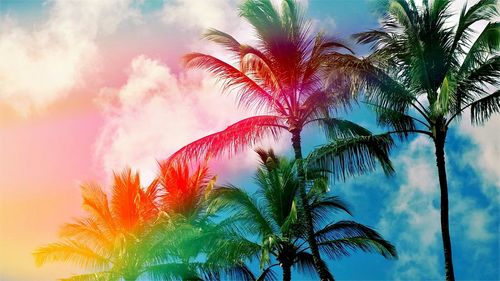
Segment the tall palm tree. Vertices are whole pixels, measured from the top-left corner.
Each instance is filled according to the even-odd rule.
[[[276,157],[272,150],[267,151],[257,149],[261,162],[255,178],[258,188],[254,195],[250,195],[243,190],[233,186],[219,187],[215,189],[215,195],[212,204],[223,208],[235,214],[237,224],[248,239],[245,244],[240,238],[239,244],[245,246],[241,248],[254,250],[254,255],[260,256],[260,265],[263,271],[257,280],[267,280],[275,278],[273,268],[277,266],[281,267],[284,281],[291,280],[291,268],[297,266],[300,271],[307,273],[314,272],[313,258],[307,245],[306,228],[303,221],[299,219],[304,211],[301,204],[297,202],[299,183],[296,162]],[[344,221],[332,222],[332,214],[340,211],[351,214],[345,203],[336,196],[331,196],[327,191],[328,183],[327,178],[320,173],[314,173],[310,171],[305,181],[312,186],[307,194],[308,202],[311,208],[314,227],[314,236],[320,251],[332,258],[336,258],[349,255],[350,250],[359,250],[378,253],[387,258],[396,257],[396,249],[373,229],[352,221]],[[330,279],[334,279],[329,271]],[[256,236],[259,242],[254,242]]]
[[[390,0],[387,12],[380,29],[364,32],[354,35],[359,43],[372,44],[373,53],[365,58],[357,58],[351,55],[337,54],[331,62],[332,69],[340,70],[351,76],[355,91],[359,90],[366,93],[367,103],[372,105],[377,113],[379,122],[390,127],[402,137],[415,133],[427,136],[434,142],[441,198],[441,224],[446,280],[455,280],[452,258],[452,249],[449,230],[449,214],[448,189],[444,149],[448,130],[453,121],[457,120],[466,109],[470,108],[472,124],[481,125],[493,114],[500,112],[500,91],[498,90],[500,74],[500,23],[491,21],[498,13],[498,0],[481,0],[474,5],[464,5],[458,17],[458,22],[451,22],[450,0],[423,1],[423,6],[417,6],[413,0]],[[472,26],[480,20],[487,23],[475,39]]]
[[[100,185],[90,184],[82,185],[83,208],[87,212],[87,216],[72,223],[65,224],[61,229],[60,234],[62,241],[39,248],[34,254],[38,266],[51,261],[73,262],[90,270],[97,270],[93,273],[74,276],[64,280],[117,280],[121,278],[127,281],[134,281],[142,274],[147,266],[152,260],[146,258],[150,249],[150,239],[154,231],[151,222],[157,218],[158,210],[155,202],[157,197],[157,181],[153,181],[145,190],[141,188],[139,174],[132,174],[128,168],[121,174],[115,174],[112,189],[112,193],[110,201]]]
[[[223,90],[232,90],[238,97],[239,105],[265,113],[239,121],[220,132],[204,137],[185,146],[170,157],[170,161],[192,159],[208,156],[216,156],[226,153],[232,154],[254,144],[266,136],[279,137],[280,132],[287,131],[291,134],[291,140],[297,163],[300,196],[304,211],[303,215],[307,226],[307,235],[316,268],[322,280],[329,280],[328,268],[321,262],[321,257],[314,236],[311,209],[308,203],[304,177],[304,169],[302,160],[301,134],[304,127],[311,124],[320,124],[331,138],[357,136],[367,136],[367,153],[360,155],[360,168],[351,172],[363,172],[374,169],[376,156],[381,153],[371,153],[375,150],[386,155],[392,141],[388,135],[374,136],[367,130],[349,121],[331,117],[332,111],[340,106],[345,106],[349,101],[349,91],[339,92],[347,82],[344,78],[333,79],[324,64],[332,53],[340,49],[351,51],[348,47],[319,33],[314,36],[310,31],[310,25],[304,18],[300,9],[293,0],[284,0],[281,9],[276,9],[269,0],[247,0],[240,5],[240,13],[255,29],[258,41],[256,47],[240,43],[230,35],[218,30],[212,29],[205,34],[205,38],[221,45],[235,56],[238,67],[209,55],[198,53],[192,53],[184,56],[187,67],[201,68],[209,71],[223,82]],[[392,168],[386,156],[378,159],[387,173],[392,172]]]

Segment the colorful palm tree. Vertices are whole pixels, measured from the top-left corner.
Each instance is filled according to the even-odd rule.
[[[449,230],[449,215],[448,188],[444,149],[448,130],[453,121],[458,119],[466,109],[470,108],[472,123],[478,125],[488,120],[492,114],[500,112],[500,93],[498,89],[500,74],[500,58],[498,54],[500,43],[500,23],[491,21],[498,13],[498,0],[480,0],[474,5],[464,5],[458,17],[458,22],[450,22],[453,14],[450,10],[451,0],[423,0],[423,6],[417,6],[413,0],[390,0],[387,12],[380,29],[359,33],[354,36],[359,43],[372,44],[374,52],[366,58],[358,58],[347,54],[337,54],[330,64],[334,70],[341,70],[352,78],[353,91],[366,92],[367,103],[373,106],[378,116],[379,123],[391,127],[392,132],[404,137],[414,133],[426,135],[435,143],[435,153],[439,179],[441,202],[441,224],[446,280],[454,280],[451,240]],[[480,20],[487,23],[476,38],[472,26]],[[352,141],[341,145],[350,146],[357,145]]]
[[[245,256],[239,254],[229,257],[225,255],[212,255],[220,246],[219,239],[228,235],[234,235],[226,225],[228,221],[222,220],[216,223],[213,219],[216,215],[216,210],[207,208],[217,176],[211,176],[206,162],[191,169],[190,165],[186,163],[172,162],[161,162],[159,176],[160,208],[168,215],[173,227],[177,231],[176,239],[166,239],[166,243],[159,245],[159,252],[163,251],[164,259],[170,261],[166,267],[157,266],[153,275],[164,279],[164,273],[170,273],[172,262],[177,265],[176,271],[180,272],[183,280],[217,280],[222,276],[239,280],[252,280],[253,276],[251,272],[243,262]],[[166,235],[170,235],[167,226]]]
[[[300,217],[304,210],[302,205],[297,201],[299,185],[296,162],[276,157],[272,150],[266,151],[260,149],[256,151],[262,161],[255,178],[258,188],[255,194],[251,196],[243,190],[233,186],[219,187],[215,189],[216,196],[211,203],[234,214],[236,223],[239,229],[246,234],[247,241],[238,240],[241,249],[254,250],[253,255],[260,257],[260,265],[264,272],[256,280],[268,280],[274,278],[273,267],[280,266],[282,270],[283,280],[291,280],[292,267],[296,267],[301,271],[307,273],[315,272],[313,259],[310,248],[307,244],[306,227]],[[373,229],[352,221],[344,221],[332,222],[332,214],[342,211],[351,214],[346,204],[336,196],[331,196],[327,191],[328,181],[324,174],[308,171],[306,181],[311,187],[307,195],[309,205],[312,210],[312,216],[314,227],[314,237],[320,250],[332,259],[350,255],[350,250],[360,250],[368,252],[376,252],[387,258],[396,257],[396,250],[390,243],[385,240]],[[330,279],[334,279],[329,271]]]
[[[200,165],[191,173],[187,164],[177,166],[161,165],[160,176],[145,189],[141,188],[139,174],[134,174],[128,169],[120,175],[115,174],[110,201],[100,185],[90,184],[82,186],[83,206],[88,216],[63,226],[60,233],[62,241],[42,247],[35,251],[34,256],[38,265],[53,261],[71,262],[95,272],[74,276],[65,280],[120,280],[133,281],[143,276],[155,280],[218,280],[220,276],[242,280],[251,280],[253,276],[243,262],[244,256],[221,257],[217,260],[210,254],[219,237],[226,235],[223,221],[216,224],[209,219],[215,214],[206,212],[206,202],[216,177],[209,177],[207,166]]]
[[[171,161],[182,161],[227,153],[232,154],[254,144],[268,135],[278,138],[281,131],[289,131],[297,163],[301,203],[305,210],[303,214],[307,227],[307,235],[316,268],[322,280],[328,280],[330,276],[326,267],[322,262],[317,243],[315,242],[311,211],[307,198],[302,159],[301,134],[304,127],[311,124],[319,124],[324,128],[329,138],[360,136],[368,137],[366,153],[353,156],[358,157],[360,166],[354,173],[361,173],[374,169],[377,153],[371,153],[373,149],[387,153],[392,141],[388,135],[374,136],[367,130],[351,122],[331,117],[333,109],[349,104],[349,92],[343,90],[348,81],[340,76],[334,78],[324,64],[331,54],[340,49],[351,51],[348,47],[319,33],[313,37],[310,31],[310,25],[304,18],[300,9],[293,0],[285,0],[279,10],[274,7],[270,0],[247,0],[240,5],[240,13],[255,29],[258,41],[257,47],[241,44],[233,37],[221,31],[211,29],[205,34],[205,38],[223,46],[237,58],[238,67],[206,54],[192,53],[185,56],[186,66],[207,70],[224,82],[223,90],[236,90],[239,105],[266,113],[242,120],[221,131],[188,144],[170,157]],[[387,173],[392,172],[392,168],[386,155],[378,159]]]
[[[102,188],[96,184],[82,185],[83,208],[87,212],[87,216],[65,225],[61,229],[60,234],[62,241],[39,248],[34,254],[37,265],[55,261],[71,262],[97,272],[74,276],[64,280],[117,280],[121,278],[127,281],[134,281],[141,275],[152,260],[146,258],[151,248],[151,236],[155,233],[151,223],[157,218],[158,210],[155,201],[157,197],[157,181],[153,181],[146,189],[141,188],[139,174],[132,174],[129,168],[121,174],[115,174],[112,189],[112,195],[110,201]]]

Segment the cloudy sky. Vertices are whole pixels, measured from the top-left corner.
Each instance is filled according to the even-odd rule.
[[[151,180],[156,170],[156,159],[163,159],[185,144],[252,114],[236,107],[230,95],[220,95],[219,85],[205,73],[182,69],[181,56],[188,51],[200,51],[228,59],[227,53],[202,40],[200,35],[208,27],[218,28],[245,42],[253,42],[252,29],[238,17],[236,0],[0,0],[0,281],[52,280],[79,272],[79,268],[58,264],[36,268],[31,253],[39,246],[56,240],[59,225],[81,214],[79,184],[88,180],[108,184],[113,170],[119,171],[127,166],[140,170],[144,181]],[[442,256],[439,226],[439,197],[432,145],[427,138],[417,137],[399,145],[392,155],[397,171],[395,177],[387,178],[380,173],[336,184],[332,190],[354,206],[356,220],[376,228],[397,246],[400,257],[398,261],[387,261],[375,255],[359,254],[329,264],[338,279],[364,280],[369,279],[443,279]],[[451,229],[456,275],[458,279],[491,280],[500,279],[499,239],[500,171],[500,117],[496,116],[481,128],[472,127],[467,117],[455,124],[449,135],[446,154],[448,167],[451,210]],[[371,0],[302,0],[314,28],[347,40],[350,34],[376,27],[378,19]],[[245,152],[228,161],[215,162],[214,168],[221,182],[230,182],[252,189],[250,179],[256,159],[252,152]],[[348,113],[348,118],[370,126],[374,117],[361,108]],[[307,131],[306,151],[321,141],[317,131]],[[273,144],[277,151],[288,154],[289,139]],[[367,50],[353,45],[359,54]],[[466,1],[457,0],[454,6],[459,7]]]

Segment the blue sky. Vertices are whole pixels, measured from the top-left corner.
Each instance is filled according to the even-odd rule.
[[[24,231],[39,233],[41,237],[18,238],[20,246],[14,250],[24,253],[11,259],[26,259],[30,267],[0,266],[0,280],[51,280],[62,275],[51,272],[58,268],[32,269],[31,251],[42,243],[50,242],[57,234],[57,225],[80,213],[77,183],[91,179],[106,183],[112,171],[128,165],[141,171],[147,180],[156,169],[156,159],[160,159],[194,138],[224,127],[249,114],[235,108],[231,99],[222,98],[217,85],[205,74],[184,72],[179,58],[188,51],[202,51],[224,57],[224,53],[201,40],[200,35],[205,28],[214,26],[245,40],[252,40],[250,31],[238,18],[234,0],[145,0],[141,1],[123,0],[90,1],[78,3],[71,0],[38,1],[34,0],[0,0],[0,77],[15,74],[21,78],[26,70],[39,69],[41,76],[57,65],[72,75],[62,77],[74,84],[70,87],[51,80],[37,90],[24,85],[11,87],[0,83],[0,129],[5,136],[5,152],[16,145],[15,137],[10,145],[7,136],[35,127],[39,130],[59,130],[61,137],[53,141],[63,143],[74,135],[79,138],[65,158],[58,155],[56,144],[50,157],[43,156],[38,168],[43,174],[49,165],[59,169],[74,167],[62,182],[39,180],[37,175],[32,175],[32,181],[48,187],[46,192],[64,197],[64,204],[55,200],[52,204],[67,211],[56,210],[57,220],[41,213],[38,220],[44,222],[44,227],[26,230],[29,220],[20,220],[18,232],[7,233],[11,215],[0,216],[0,236],[2,249],[16,242],[8,239]],[[398,142],[391,155],[397,174],[388,178],[379,170],[373,174],[335,183],[331,190],[349,203],[354,209],[354,220],[373,227],[396,246],[400,260],[386,260],[374,254],[355,253],[350,257],[328,262],[337,280],[443,280],[443,261],[439,222],[439,190],[432,142],[421,136],[413,136],[404,142]],[[447,138],[446,155],[450,197],[450,222],[456,277],[461,280],[500,280],[500,152],[499,115],[480,128],[471,127],[468,117],[464,115],[461,121],[454,123]],[[369,48],[355,45],[350,38],[351,34],[377,27],[378,17],[374,11],[374,0],[308,0],[308,15],[316,29],[347,41],[359,55],[367,54]],[[251,178],[255,164],[251,151],[227,161],[218,180],[254,190]],[[25,164],[14,164],[17,158],[6,153],[0,159],[0,167],[8,172],[0,175],[0,196],[26,190],[16,196],[24,197],[32,190],[21,186],[6,187],[22,177]],[[361,105],[340,116],[367,126],[376,133],[384,130],[375,126],[374,115]],[[325,140],[318,130],[309,129],[304,134],[304,151],[308,151]],[[13,46],[29,55],[22,56],[23,72],[4,62],[11,58],[20,60],[5,47]],[[291,155],[289,137],[285,133],[281,142],[273,145],[283,154]],[[68,117],[64,126],[54,121],[62,116]],[[15,99],[16,89],[23,89],[22,99]],[[37,109],[32,112],[26,111],[23,102],[29,108],[35,104]],[[33,57],[48,59],[31,64]],[[295,280],[306,279],[294,271]],[[148,94],[136,93],[132,89],[143,89]],[[39,40],[49,33],[52,40]],[[54,200],[35,194],[42,201]],[[193,108],[203,105],[206,109],[197,109],[193,114]],[[196,86],[190,84],[193,79],[197,81]],[[68,29],[57,29],[57,24]],[[21,103],[20,116],[16,115]],[[35,275],[22,275],[26,271]],[[58,163],[49,157],[60,159]]]

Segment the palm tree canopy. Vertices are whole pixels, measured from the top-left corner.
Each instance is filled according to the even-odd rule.
[[[257,149],[261,161],[255,179],[258,189],[254,195],[250,195],[245,191],[234,186],[218,187],[214,189],[214,197],[211,204],[211,208],[222,208],[231,214],[235,221],[236,228],[241,233],[245,233],[246,240],[238,239],[242,249],[249,249],[249,256],[258,256],[263,270],[259,280],[274,277],[271,268],[278,264],[273,263],[272,256],[280,264],[287,263],[291,266],[296,265],[301,273],[315,274],[312,256],[308,251],[305,227],[300,219],[303,209],[298,199],[298,180],[295,162],[276,156],[272,150],[266,151],[261,149]],[[349,251],[357,249],[369,252],[376,252],[388,258],[396,256],[395,248],[381,237],[377,232],[370,228],[351,221],[344,221],[332,222],[332,214],[339,212],[350,214],[349,207],[339,197],[328,194],[328,179],[323,172],[309,171],[307,180],[308,186],[308,199],[313,211],[313,219],[315,230],[315,234],[320,250],[324,251],[329,257],[335,258],[348,255]],[[258,241],[254,241],[256,236]]]
[[[364,90],[368,104],[372,105],[377,113],[380,124],[387,125],[404,134],[411,132],[423,132],[416,129],[422,127],[431,131],[434,126],[445,128],[467,108],[471,108],[471,119],[473,123],[480,124],[487,120],[492,114],[500,112],[500,92],[498,88],[500,79],[500,22],[488,22],[498,14],[498,0],[482,0],[471,6],[466,3],[458,14],[458,25],[451,22],[452,13],[450,10],[451,0],[423,1],[423,6],[417,6],[413,0],[391,0],[381,29],[364,32],[354,35],[358,42],[372,45],[373,53],[365,58],[359,59],[349,55],[337,54],[330,64],[335,69],[342,69],[347,74],[353,77],[353,91]],[[478,35],[474,36],[472,25],[480,21],[487,22]]]
[[[135,280],[140,276],[146,276],[153,280],[169,280],[190,279],[218,280],[221,275],[240,280],[251,280],[255,279],[242,260],[245,256],[238,253],[231,257],[211,256],[214,247],[220,246],[220,238],[230,234],[229,228],[225,227],[223,222],[216,223],[211,220],[212,213],[207,212],[207,200],[216,178],[209,175],[206,163],[191,170],[188,164],[178,164],[170,166],[161,163],[159,177],[145,188],[141,187],[139,175],[133,174],[129,168],[120,174],[115,174],[110,197],[98,184],[89,184],[82,186],[83,207],[87,215],[63,226],[60,233],[61,241],[39,248],[34,254],[37,265],[52,261],[70,262],[95,272],[90,274],[75,275],[67,280]]]
[[[280,9],[275,8],[270,0],[246,0],[240,7],[240,15],[253,26],[258,40],[255,46],[240,43],[230,35],[218,30],[210,29],[205,34],[206,39],[222,46],[234,56],[235,64],[228,63],[210,55],[199,53],[191,53],[184,56],[186,67],[206,69],[222,82],[224,91],[237,95],[239,105],[266,114],[248,118],[229,126],[226,130],[203,138],[185,147],[170,158],[201,158],[205,155],[215,156],[225,152],[235,152],[261,139],[267,135],[278,136],[278,132],[283,129],[289,131],[300,130],[310,122],[317,122],[341,135],[370,133],[354,123],[330,117],[331,112],[336,108],[349,102],[350,96],[346,90],[347,80],[341,76],[333,78],[324,63],[328,57],[341,49],[351,51],[348,47],[339,41],[328,37],[321,33],[314,35],[311,31],[309,22],[305,20],[299,6],[292,0],[283,1]]]
[[[87,214],[84,218],[76,219],[75,222],[63,225],[60,232],[62,241],[39,248],[34,254],[38,265],[53,261],[71,262],[89,269],[103,271],[94,276],[107,276],[112,280],[122,277],[126,278],[140,276],[143,265],[148,261],[141,258],[149,249],[147,242],[147,238],[152,232],[151,222],[157,217],[158,209],[156,204],[157,196],[157,181],[153,181],[146,189],[141,187],[139,175],[132,173],[130,169],[126,169],[122,174],[115,174],[110,200],[102,187],[96,184],[87,184],[82,186],[83,207]],[[73,277],[73,280],[90,280],[85,275]],[[139,246],[137,241],[145,241]]]

